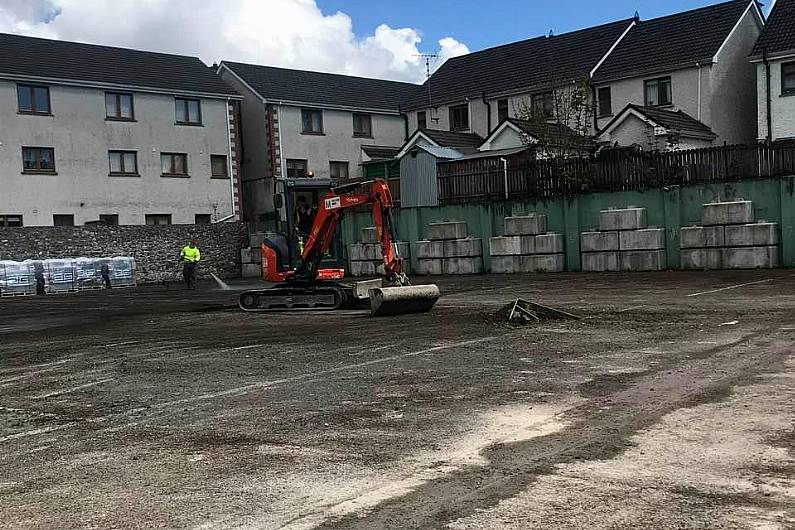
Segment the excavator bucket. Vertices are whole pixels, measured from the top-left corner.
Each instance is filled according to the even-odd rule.
[[[435,304],[440,296],[439,288],[435,285],[407,286],[374,288],[369,291],[372,316],[385,316],[412,313],[420,313],[429,311]]]

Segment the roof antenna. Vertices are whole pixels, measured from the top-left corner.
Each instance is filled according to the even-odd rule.
[[[555,35],[553,29],[550,29],[548,36],[549,37],[554,37]]]
[[[432,106],[431,83],[430,82],[431,74],[431,70],[430,65],[432,59],[437,59],[439,55],[435,54],[418,54],[414,56],[424,59],[426,68],[426,81],[428,85],[428,99],[429,106]]]
[[[633,17],[636,22],[638,22],[640,20],[640,16],[638,11],[636,10]]]

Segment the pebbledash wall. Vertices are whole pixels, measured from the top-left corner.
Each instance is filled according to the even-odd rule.
[[[199,271],[201,277],[208,277],[211,272],[223,278],[240,278],[240,249],[247,245],[245,227],[239,222],[202,225],[136,226],[27,227],[14,228],[0,226],[0,260],[20,261],[28,259],[129,256],[136,260],[136,275],[138,283],[145,283],[181,280],[178,261],[180,249],[191,240],[195,240],[202,253],[202,260]]]
[[[564,233],[566,253],[566,270],[580,271],[580,232],[598,229],[600,210],[632,206],[647,208],[648,226],[666,229],[667,264],[670,269],[680,269],[680,227],[700,224],[702,205],[706,203],[741,198],[753,201],[755,220],[763,219],[780,224],[781,257],[779,262],[785,267],[795,267],[795,176],[778,178],[749,180],[739,182],[653,189],[640,192],[619,192],[586,194],[545,200],[521,200],[415,208],[398,209],[394,214],[398,239],[412,242],[426,238],[428,224],[441,221],[463,220],[467,222],[469,236],[484,239],[484,270],[490,271],[490,261],[487,238],[503,235],[503,219],[508,216],[542,212],[548,216],[548,231]],[[343,220],[342,231],[345,245],[357,241],[360,228],[372,225],[372,215],[368,212],[349,215]],[[412,264],[415,269],[417,264],[412,245]]]

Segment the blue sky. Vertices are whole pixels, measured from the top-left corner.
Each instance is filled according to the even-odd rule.
[[[719,3],[713,0],[673,0],[659,1],[637,0],[476,0],[316,0],[324,13],[345,12],[352,18],[356,35],[370,35],[377,26],[384,23],[392,27],[413,27],[422,31],[424,51],[432,51],[441,37],[450,36],[466,44],[472,51],[548,33],[552,29],[556,34],[633,16],[636,10],[646,19]]]

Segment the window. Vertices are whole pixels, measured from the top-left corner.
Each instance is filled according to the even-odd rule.
[[[106,116],[106,120],[111,120],[130,121],[134,120],[133,99],[133,95],[126,93],[111,93],[109,92],[105,94]]]
[[[451,106],[449,110],[450,118],[450,131],[461,131],[468,130],[469,126],[469,121],[468,104],[463,104],[465,105]]]
[[[316,109],[301,109],[302,123],[302,132],[305,134],[323,134],[323,119],[322,110]]]
[[[598,101],[598,116],[609,116],[613,114],[612,109],[612,102],[611,87],[603,87],[598,89],[597,95]]]
[[[133,151],[109,151],[109,161],[110,175],[134,176],[138,176],[137,161],[137,153]]]
[[[348,179],[349,175],[349,162],[334,161],[330,161],[330,175],[331,179],[344,180]]]
[[[650,106],[663,106],[672,104],[672,96],[671,77],[665,77],[663,78],[654,79],[644,81],[645,105]]]
[[[553,96],[552,92],[545,92],[531,95],[531,110],[535,115],[547,118],[552,118],[554,115],[554,109]]]
[[[354,136],[361,137],[372,137],[372,126],[371,115],[367,114],[353,114],[353,126]]]
[[[25,85],[17,85],[18,105],[19,113],[40,114],[47,115],[51,113],[49,88],[45,86]]]
[[[788,63],[782,63],[781,67],[782,89],[782,95],[795,95],[795,62],[790,62]]]
[[[119,218],[118,214],[99,214],[99,223],[108,226],[119,226]]]
[[[23,165],[23,173],[55,173],[54,156],[54,148],[30,147],[22,147]]]
[[[227,155],[210,155],[211,167],[211,178],[225,178],[228,176],[227,167]]]
[[[286,159],[287,173],[287,178],[303,178],[307,176],[307,160],[295,159]]]
[[[62,226],[74,226],[74,215],[70,214],[53,214],[53,225],[57,227]]]
[[[417,113],[417,125],[418,129],[426,129],[427,127],[427,116],[425,111],[421,111]]]
[[[196,99],[175,98],[176,116],[176,123],[182,125],[201,125],[201,114],[200,101]]]
[[[0,214],[0,227],[23,227],[23,215],[5,214]]]
[[[145,224],[149,226],[171,225],[171,214],[145,214]]]
[[[195,214],[195,220],[194,224],[211,224],[211,214]]]
[[[188,175],[187,162],[187,155],[179,153],[161,153],[161,172],[163,176],[172,176],[187,177]]]
[[[509,116],[509,107],[507,98],[506,99],[498,100],[497,104],[497,108],[498,122],[501,123],[506,120]]]

